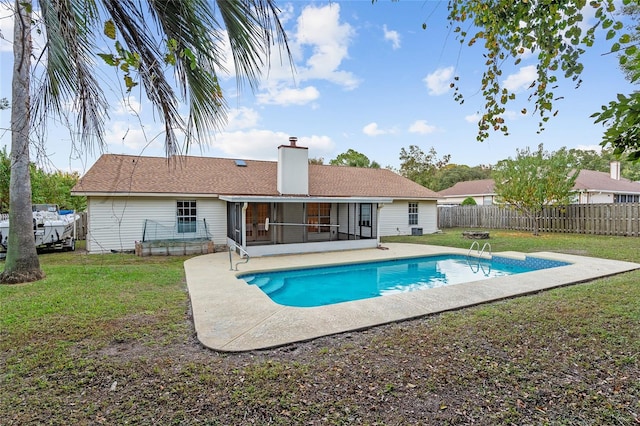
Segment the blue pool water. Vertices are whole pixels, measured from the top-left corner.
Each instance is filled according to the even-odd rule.
[[[413,258],[289,270],[240,275],[248,284],[256,285],[275,302],[282,305],[300,307],[313,307],[386,295],[432,288],[555,267],[569,265],[564,262],[528,257],[524,260],[520,260],[496,256],[490,260],[473,258],[461,255],[440,255]]]

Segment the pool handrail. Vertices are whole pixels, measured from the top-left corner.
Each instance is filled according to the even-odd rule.
[[[480,247],[479,243],[476,239],[472,244],[467,254],[467,257],[470,257],[472,251],[475,245],[476,247],[477,253],[477,257],[482,257],[483,253],[484,255],[487,248],[489,249],[488,255],[490,259],[492,256],[492,250],[491,246],[488,242],[483,245],[481,250]]]
[[[229,244],[229,252],[230,270],[234,271],[232,270],[238,271],[238,265],[242,263],[245,264],[249,262],[250,258],[250,257],[247,251],[240,246],[238,245],[231,244],[230,246]],[[244,261],[242,260],[238,261],[235,265],[234,269],[232,258],[232,249],[233,251],[238,250],[240,253],[241,257],[243,256],[245,257]]]
[[[477,273],[481,271],[482,269],[482,273],[485,277],[489,277],[491,273],[491,265],[489,262],[487,270],[485,267],[482,263],[483,258],[477,258],[477,264],[474,266],[471,261],[467,257],[467,264],[472,272]]]

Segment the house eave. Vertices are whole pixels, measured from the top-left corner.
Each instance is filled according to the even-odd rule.
[[[442,198],[437,196],[431,197],[421,197],[401,196],[396,196],[391,198],[394,200],[407,200],[428,201],[437,201],[441,199]]]
[[[608,189],[597,189],[591,188],[589,189],[582,189],[576,190],[576,192],[585,193],[606,193],[615,194],[636,195],[640,195],[639,191],[620,190]]]
[[[71,191],[72,196],[101,197],[156,197],[160,198],[173,197],[208,198],[219,198],[219,194],[205,193],[177,193],[173,192],[169,193],[149,192],[113,192],[91,191]]]
[[[250,202],[254,203],[261,202],[292,203],[319,202],[344,203],[389,203],[393,202],[393,198],[385,197],[334,197],[294,196],[258,196],[236,195],[221,195],[219,199],[229,202]]]
[[[495,196],[498,194],[496,193],[472,193],[470,194],[462,194],[448,195],[444,195],[438,199],[460,198],[461,197],[469,197],[490,196]]]

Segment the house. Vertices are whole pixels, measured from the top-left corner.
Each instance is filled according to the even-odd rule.
[[[72,190],[72,195],[87,196],[88,225],[87,250],[91,253],[133,250],[137,242],[205,240],[212,241],[216,247],[240,247],[252,256],[377,247],[382,236],[430,233],[437,231],[437,204],[438,194],[389,170],[308,164],[308,148],[297,146],[297,138],[290,138],[290,144],[278,147],[278,162],[202,157],[186,157],[164,158],[103,154]]]
[[[483,179],[481,180],[475,180],[459,182],[452,186],[439,192],[442,198],[438,202],[438,204],[445,205],[460,205],[465,199],[470,197],[474,199],[477,205],[491,205],[495,203],[496,199],[496,195],[494,188],[495,184],[493,179]]]
[[[576,193],[576,203],[585,204],[617,203],[640,202],[640,182],[631,181],[620,176],[620,163],[616,161],[610,164],[610,173],[588,170],[582,170],[579,175],[574,185],[574,190]]]
[[[596,204],[613,203],[640,202],[640,183],[620,177],[620,163],[615,161],[610,164],[610,173],[588,170],[581,170],[574,184],[575,199],[574,204]],[[477,205],[490,205],[496,203],[497,195],[494,188],[494,181],[491,179],[457,182],[450,188],[440,191],[442,198],[438,201],[438,205],[459,205],[466,197],[473,197]]]

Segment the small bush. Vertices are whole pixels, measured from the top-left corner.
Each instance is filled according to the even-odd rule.
[[[461,204],[462,205],[464,206],[469,205],[478,205],[473,197],[466,197]]]

